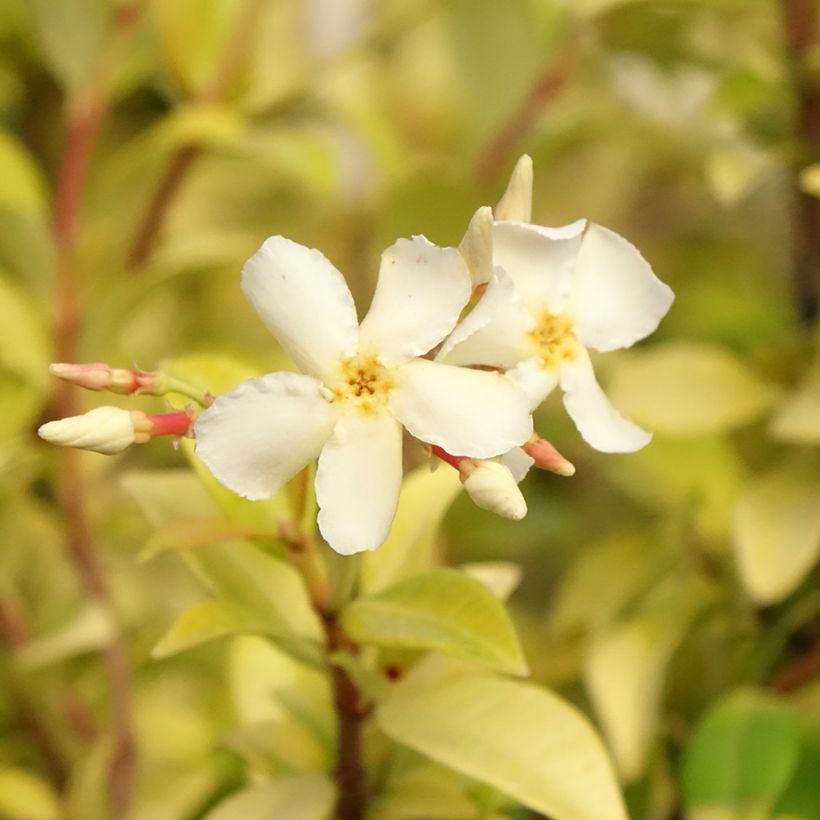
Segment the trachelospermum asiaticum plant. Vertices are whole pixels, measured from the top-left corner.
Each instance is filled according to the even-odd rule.
[[[224,486],[249,499],[270,498],[305,467],[318,459],[315,482],[319,529],[329,545],[342,555],[377,548],[389,535],[401,488],[403,430],[429,447],[431,454],[455,467],[476,504],[516,520],[526,515],[526,504],[517,486],[532,464],[569,476],[575,470],[548,441],[533,433],[532,413],[558,385],[569,413],[586,442],[604,452],[628,452],[644,447],[651,436],[613,409],[595,378],[587,348],[603,352],[628,347],[654,331],[674,297],[632,245],[610,230],[582,220],[558,229],[531,224],[532,163],[522,156],[497,207],[477,210],[458,249],[437,247],[422,236],[399,240],[383,253],[374,299],[361,324],[344,277],[323,254],[280,236],[270,237],[244,266],[240,285],[253,307],[302,373],[280,372],[249,380],[215,398],[164,374],[115,369],[103,364],[53,364],[53,374],[93,390],[160,395],[173,392],[189,396],[201,409],[154,415],[106,407],[43,425],[38,433],[53,443],[111,454],[160,435],[195,436],[197,455]],[[475,306],[461,317],[471,298]]]

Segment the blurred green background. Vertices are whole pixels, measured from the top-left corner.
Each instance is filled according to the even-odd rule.
[[[602,730],[619,769],[633,818],[820,818],[820,595],[815,564],[820,548],[820,369],[814,320],[818,295],[820,152],[818,9],[810,0],[153,0],[1,0],[0,25],[0,818],[106,817],[105,786],[118,716],[126,716],[138,749],[131,817],[146,820],[196,819],[253,773],[323,771],[328,755],[299,736],[298,722],[275,697],[297,674],[253,638],[216,642],[161,660],[150,651],[180,612],[203,595],[199,582],[173,554],[142,564],[135,558],[156,524],[200,509],[184,456],[162,440],[117,457],[56,453],[33,435],[41,422],[106,402],[161,413],[161,400],[60,391],[46,373],[48,362],[64,359],[152,369],[182,356],[229,382],[282,367],[281,354],[237,287],[242,262],[272,233],[319,248],[347,275],[362,316],[372,293],[380,252],[400,236],[422,233],[441,245],[457,245],[475,208],[496,201],[519,154],[535,160],[534,222],[556,226],[584,216],[628,236],[677,296],[658,333],[636,349],[603,356],[595,367],[615,404],[656,436],[644,452],[614,456],[595,453],[581,441],[556,399],[539,411],[536,425],[578,468],[574,479],[534,473],[522,485],[531,511],[522,523],[505,522],[458,497],[445,519],[441,546],[447,562],[505,561],[521,566],[521,583],[510,602],[535,678],[578,703]],[[473,789],[474,813],[435,817],[531,817],[490,789]],[[248,728],[276,719],[283,742],[266,746]],[[128,702],[117,705],[117,680],[127,680]]]

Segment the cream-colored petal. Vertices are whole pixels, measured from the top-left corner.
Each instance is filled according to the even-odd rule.
[[[352,296],[342,275],[320,252],[276,235],[266,240],[257,253],[246,262],[242,272],[242,290],[264,322],[282,346],[303,372],[324,380],[332,379],[337,372],[339,360],[355,355],[357,346],[357,318]]]
[[[550,228],[515,222],[496,222],[493,231],[493,254],[494,264],[501,267],[509,274],[522,298],[524,305],[532,312],[538,314],[546,311],[559,315],[564,309],[571,289],[571,278],[581,241],[581,235],[586,224],[584,219],[570,225],[558,228]]]
[[[376,548],[386,540],[396,511],[402,476],[402,445],[401,426],[388,411],[366,412],[354,408],[341,415],[319,459],[316,481],[316,494],[319,507],[318,526],[324,538],[335,551],[347,555]]]
[[[376,355],[386,364],[399,362],[426,353],[443,339],[455,327],[462,309],[470,298],[471,282],[465,261],[455,248],[439,248],[421,235],[410,239],[400,239],[383,253],[377,286],[369,312],[361,324],[359,345],[361,354]]]
[[[584,234],[572,279],[569,309],[575,319],[575,331],[581,341],[587,346],[600,351],[608,351],[629,346],[653,332],[672,304],[674,296],[670,288],[658,279],[637,249],[621,236],[599,225],[590,224]]]
[[[597,450],[604,452],[631,452],[641,449],[651,440],[651,434],[620,414],[611,404],[596,380],[590,359],[585,350],[580,349],[574,360],[563,363],[560,372],[560,383],[564,393],[564,404],[584,440]]]
[[[493,238],[493,212],[489,206],[483,206],[477,210],[471,220],[460,244],[459,249],[468,267],[473,285],[475,286],[488,282],[493,272],[492,252]]]
[[[531,411],[535,410],[557,386],[559,381],[559,370],[555,368],[551,369],[545,368],[542,361],[539,357],[534,357],[524,361],[507,371],[505,375],[524,393],[527,398]]]
[[[496,220],[507,220],[527,223],[531,222],[533,181],[533,166],[532,159],[524,153],[518,160],[511,175],[507,188],[495,208],[494,213]]]
[[[395,385],[389,397],[391,409],[412,435],[425,442],[438,445],[451,454],[483,458],[495,457],[526,441],[532,433],[532,421],[525,396],[505,377],[498,373],[474,370],[417,359],[394,369]]]
[[[500,460],[509,470],[516,482],[519,483],[524,479],[535,462],[522,448],[516,447],[501,456]]]
[[[235,493],[250,499],[261,499],[271,497],[294,475],[316,458],[330,435],[338,414],[337,407],[323,397],[320,383],[311,377],[293,373],[281,372],[246,381],[233,390],[218,396],[213,405],[201,414],[195,425],[196,452],[217,479]]]
[[[504,368],[511,367],[532,354],[532,343],[528,344],[527,335],[535,326],[535,319],[524,307],[509,276],[502,268],[498,268],[489,282],[485,293],[473,309],[445,341],[435,359],[453,365],[482,365]]]

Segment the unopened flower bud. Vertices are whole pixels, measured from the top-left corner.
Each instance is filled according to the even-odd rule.
[[[138,430],[140,417],[147,418],[144,413],[133,412],[113,406],[102,406],[94,409],[82,415],[65,418],[42,425],[38,430],[38,435],[53,444],[89,450],[109,455],[121,452],[136,442],[147,440],[144,433]]]
[[[136,369],[112,368],[104,363],[54,363],[49,366],[49,372],[56,377],[88,389],[98,391],[105,390],[120,394],[143,393],[153,395],[163,395],[168,392],[169,384],[167,375],[161,372],[147,372]]]
[[[536,466],[562,476],[568,477],[574,475],[576,471],[574,465],[561,455],[559,451],[548,441],[535,434],[521,447],[534,461]]]
[[[521,520],[527,514],[527,505],[509,469],[500,462],[468,459],[464,459],[458,467],[463,486],[475,504],[482,508],[513,520]]]

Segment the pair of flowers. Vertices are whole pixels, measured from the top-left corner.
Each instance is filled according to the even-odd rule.
[[[674,297],[632,245],[613,232],[582,220],[558,229],[531,225],[532,166],[529,157],[522,157],[495,212],[485,206],[475,214],[459,248],[439,248],[421,236],[399,240],[383,253],[377,286],[369,312],[359,325],[351,294],[341,273],[319,252],[278,236],[269,238],[242,269],[242,290],[269,329],[303,373],[277,372],[244,383],[217,398],[195,423],[197,453],[221,483],[246,498],[261,499],[275,494],[292,476],[318,458],[316,482],[320,532],[333,548],[344,555],[375,548],[386,540],[396,509],[402,476],[402,428],[437,451],[468,458],[472,475],[478,460],[502,458],[519,478],[531,461],[516,449],[532,438],[532,411],[560,384],[567,410],[587,442],[601,451],[622,452],[640,449],[651,436],[613,409],[596,381],[586,347],[604,351],[627,347],[654,331]],[[484,293],[462,321],[459,317],[474,293]]]

